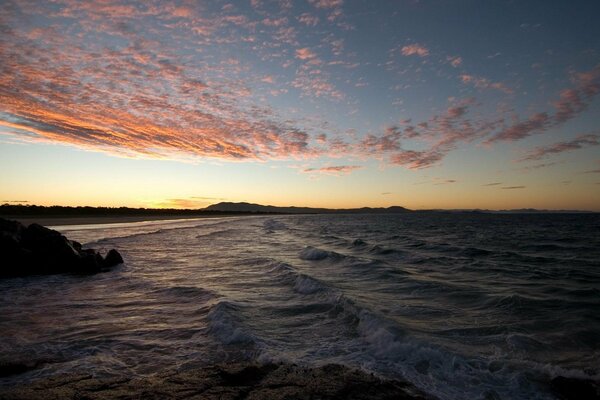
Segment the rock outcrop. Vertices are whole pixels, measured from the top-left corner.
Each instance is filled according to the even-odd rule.
[[[19,222],[0,218],[0,277],[11,277],[33,275],[43,275],[63,273],[90,274],[100,272],[123,262],[121,255],[115,250],[110,250],[105,258],[93,249],[83,249],[80,243],[69,240],[60,233],[37,224],[25,226]]]
[[[589,379],[567,378],[569,377],[558,376],[551,380],[551,388],[560,400],[596,400],[600,399],[600,384],[596,381]]]
[[[132,379],[124,377],[108,379],[96,379],[89,375],[69,375],[57,376],[26,385],[0,391],[0,399],[45,399],[179,399],[183,398],[232,400],[236,399],[259,400],[298,399],[344,400],[348,399],[381,400],[421,400],[432,399],[416,389],[409,383],[393,380],[384,380],[364,372],[333,364],[315,368],[308,368],[287,364],[232,364],[221,366],[214,366],[190,371],[158,374],[153,376]]]

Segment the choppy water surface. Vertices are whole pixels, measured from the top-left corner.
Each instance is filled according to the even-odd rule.
[[[517,399],[552,398],[546,382],[556,375],[600,379],[600,215],[503,215],[405,214],[398,215],[272,216],[193,220],[57,228],[71,238],[98,249],[118,248],[127,263],[110,272],[86,277],[64,275],[0,280],[0,357],[5,360],[42,360],[43,368],[1,380],[0,384],[8,385],[58,373],[83,371],[101,376],[150,374],[166,368],[184,369],[233,360],[282,360],[311,365],[334,362],[373,371],[383,376],[404,378],[442,399]]]

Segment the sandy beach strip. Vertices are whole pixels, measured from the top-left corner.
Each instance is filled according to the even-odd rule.
[[[241,213],[239,214],[221,214],[209,215],[205,214],[189,215],[158,215],[154,216],[150,215],[130,216],[63,216],[58,215],[56,216],[41,215],[37,216],[31,215],[24,216],[18,215],[1,215],[2,218],[18,221],[25,225],[36,223],[45,226],[85,225],[98,224],[109,224],[135,222],[159,221],[187,219],[212,218],[218,218],[240,216],[249,215]]]

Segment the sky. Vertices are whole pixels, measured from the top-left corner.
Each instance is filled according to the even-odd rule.
[[[0,1],[0,203],[21,204],[196,208],[223,201],[244,201],[284,206],[290,205],[341,208],[398,205],[414,209],[519,208],[600,210],[600,30],[598,1],[419,0],[341,0],[139,1]]]

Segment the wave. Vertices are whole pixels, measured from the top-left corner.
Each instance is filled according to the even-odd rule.
[[[267,219],[267,220],[263,222],[263,227],[267,232],[268,233],[272,233],[275,231],[284,230],[288,229],[287,225],[281,221],[280,220],[272,219]]]
[[[332,251],[328,251],[317,248],[310,246],[306,246],[299,254],[299,258],[303,260],[316,261],[327,259],[334,260],[334,261],[339,260],[347,257],[343,255]]]
[[[142,232],[137,232],[126,235],[116,236],[110,236],[102,237],[86,243],[84,243],[84,246],[88,246],[101,245],[107,243],[111,243],[116,240],[121,240],[139,237],[144,236],[154,235],[158,234],[163,233],[168,230],[162,229],[157,229],[152,231]],[[177,229],[176,227],[172,229]]]
[[[101,244],[108,241],[129,239],[166,233],[176,231],[181,231],[194,230],[200,228],[210,228],[225,224],[230,224],[236,220],[232,218],[227,220],[220,220],[215,222],[208,219],[194,220],[193,225],[175,226],[168,226],[174,224],[190,223],[193,221],[182,222],[177,222],[169,221],[165,223],[156,220],[152,225],[148,225],[136,227],[128,227],[108,228],[98,225],[92,229],[88,229],[81,231],[74,229],[68,229],[63,232],[69,237],[82,233],[88,237],[92,235],[93,239],[84,241],[86,246]],[[120,235],[118,233],[124,231],[131,231],[131,233]],[[156,226],[162,226],[157,229]],[[96,235],[103,235],[99,237]]]
[[[214,336],[224,344],[251,344],[255,345],[259,342],[256,337],[246,330],[238,316],[240,310],[240,306],[230,301],[220,300],[216,305],[212,306],[207,316],[208,324],[208,332]]]
[[[328,286],[323,282],[306,274],[303,274],[294,269],[291,265],[280,262],[275,262],[267,271],[268,274],[273,274],[280,277],[284,283],[292,286],[293,291],[299,294],[307,295],[332,290],[332,288]]]

